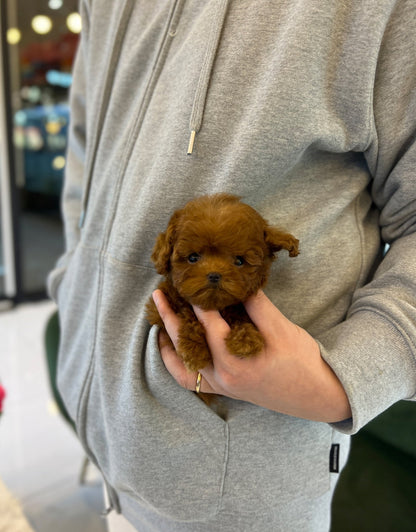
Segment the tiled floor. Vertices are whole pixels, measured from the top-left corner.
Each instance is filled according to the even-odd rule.
[[[8,393],[4,406],[4,413],[0,421],[0,477],[10,490],[20,501],[27,518],[36,532],[72,532],[76,530],[84,532],[107,532],[106,521],[99,515],[103,508],[102,488],[98,474],[91,468],[85,486],[78,485],[78,477],[84,455],[75,436],[59,415],[52,400],[47,379],[43,340],[44,329],[48,318],[55,308],[53,303],[47,301],[19,306],[9,311],[0,312],[0,378]]]

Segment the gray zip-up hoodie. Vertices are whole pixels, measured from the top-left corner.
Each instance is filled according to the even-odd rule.
[[[339,468],[345,463],[350,435],[397,400],[415,397],[416,383],[416,181],[415,176],[416,86],[416,3],[412,0],[86,0],[82,2],[83,28],[72,88],[71,129],[63,203],[67,250],[49,279],[50,292],[59,305],[61,328],[59,387],[88,454],[103,472],[113,503],[141,531],[319,531],[328,529],[330,498],[338,475],[329,468],[339,444]],[[282,256],[274,265],[266,293],[286,316],[307,330],[320,342],[322,355],[343,383],[351,405],[352,419],[332,425],[294,418],[238,401],[221,399],[221,417],[190,392],[179,387],[164,368],[157,346],[157,330],[146,325],[144,305],[159,280],[149,258],[157,234],[164,229],[172,212],[195,195],[223,191],[235,193],[261,212],[269,222],[287,229],[301,241],[301,254],[294,262]],[[384,243],[391,245],[383,259]]]

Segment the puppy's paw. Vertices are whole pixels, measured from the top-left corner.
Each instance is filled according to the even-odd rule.
[[[177,350],[178,354],[182,359],[187,369],[191,371],[196,371],[204,368],[212,359],[205,337],[205,333],[201,324],[197,321],[189,322],[190,321],[183,323],[180,329],[178,339],[178,346]]]
[[[234,355],[244,358],[254,356],[260,352],[264,345],[264,339],[260,333],[252,323],[242,323],[232,328],[225,341],[228,349]]]

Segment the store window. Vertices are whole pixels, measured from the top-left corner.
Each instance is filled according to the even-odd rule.
[[[10,108],[10,139],[14,156],[12,182],[16,193],[18,209],[17,215],[18,221],[17,234],[20,292],[27,298],[44,295],[46,276],[63,250],[63,236],[60,212],[60,195],[62,190],[69,117],[68,100],[72,66],[81,28],[80,16],[77,12],[78,0],[7,0],[4,16],[6,21],[2,23],[7,51],[6,93],[9,97],[6,103]]]

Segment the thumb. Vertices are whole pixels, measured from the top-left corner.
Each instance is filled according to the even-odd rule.
[[[211,310],[205,311],[198,307],[193,307],[195,314],[202,325],[204,327],[206,339],[209,347],[212,353],[224,350],[226,336],[229,334],[230,328],[226,321],[222,317],[218,310]]]
[[[288,320],[270,300],[261,289],[257,293],[249,297],[244,304],[244,305],[249,316],[260,332],[266,337],[273,337],[279,329],[288,323]]]

